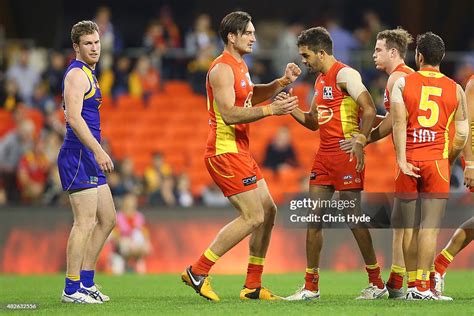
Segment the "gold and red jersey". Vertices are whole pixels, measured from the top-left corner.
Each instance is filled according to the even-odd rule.
[[[412,73],[415,72],[413,69],[403,63],[401,63],[393,70],[391,74],[397,71],[399,71],[404,73],[407,75]],[[385,88],[384,97],[384,105],[387,111],[390,112],[390,93],[387,87]]]
[[[315,102],[317,106],[320,135],[320,144],[319,153],[341,153],[339,141],[351,138],[353,133],[359,133],[359,107],[353,98],[347,92],[343,91],[337,86],[336,77],[340,70],[348,66],[338,61],[332,66],[326,74],[320,74],[317,78],[314,85],[315,93]]]
[[[252,107],[251,99],[253,92],[253,84],[250,78],[247,66],[244,60],[238,60],[228,52],[224,51],[221,55],[216,58],[211,65],[206,78],[207,102],[207,106],[209,114],[209,130],[205,157],[210,157],[228,153],[249,153],[249,124],[240,124],[226,125],[216,104],[211,86],[209,82],[209,73],[218,63],[226,64],[231,67],[234,78],[235,101],[234,106],[241,107]]]
[[[405,77],[405,86],[402,94],[407,112],[407,130],[406,151],[407,159],[419,161],[434,160],[444,159],[448,158],[449,144],[449,126],[453,119],[458,105],[457,94],[457,85],[454,81],[438,71],[437,69],[425,67],[416,72]]]

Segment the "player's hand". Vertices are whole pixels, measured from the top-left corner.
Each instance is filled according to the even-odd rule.
[[[274,97],[274,99],[275,101],[279,101],[287,99],[289,96],[289,94],[284,91],[283,91],[279,93]]]
[[[285,115],[291,113],[294,109],[298,107],[299,103],[298,102],[298,97],[296,96],[289,96],[283,99],[275,99],[270,106],[272,110],[273,115]]]
[[[355,154],[357,164],[356,165],[356,171],[361,173],[364,168],[365,163],[364,160],[364,154],[363,147],[362,145],[358,143],[354,143],[350,152],[350,157],[349,161],[352,161]]]
[[[353,146],[355,143],[357,134],[352,134],[352,136],[350,139],[346,139],[342,140],[339,141],[340,149],[346,153],[351,153]]]
[[[284,78],[290,82],[291,83],[295,81],[301,73],[301,68],[300,70],[299,66],[294,63],[288,63],[286,67],[285,72]]]
[[[467,167],[469,166],[466,166],[464,172],[464,185],[468,188],[473,188],[474,186],[474,169],[470,168]]]
[[[101,170],[101,171],[109,173],[113,171],[114,169],[114,165],[111,159],[107,153],[102,149],[99,149],[101,150],[94,154],[95,158],[95,159]]]
[[[399,165],[400,171],[406,175],[417,178],[420,178],[421,176],[415,172],[421,170],[417,167],[416,167],[410,163],[406,162],[402,163],[399,163]]]

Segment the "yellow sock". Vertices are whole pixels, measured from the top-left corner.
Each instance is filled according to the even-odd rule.
[[[408,282],[415,282],[417,277],[417,271],[408,271]]]
[[[209,260],[213,262],[215,262],[221,257],[217,255],[209,248],[204,252],[204,256]]]
[[[395,273],[403,277],[403,275],[404,277],[406,273],[406,269],[407,268],[403,267],[396,265],[392,264],[391,268],[391,272]]]
[[[80,279],[80,275],[78,275],[66,274],[66,278],[70,279],[72,281],[79,281]]]
[[[260,265],[264,265],[265,259],[265,258],[258,257],[254,256],[249,256],[249,264]]]
[[[314,274],[319,273],[319,268],[306,268],[306,271],[305,272],[310,274]]]
[[[372,265],[366,265],[366,268],[371,270],[375,269],[379,267],[378,263],[376,263]]]
[[[416,278],[417,280],[428,281],[429,279],[429,271],[421,269],[418,269],[416,273]]]
[[[449,253],[447,249],[443,249],[441,252],[442,255],[450,262],[452,262],[454,258],[454,256],[453,255]]]

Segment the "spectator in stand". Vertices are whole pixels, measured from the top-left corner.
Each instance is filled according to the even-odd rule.
[[[14,111],[18,106],[22,104],[22,99],[18,91],[18,86],[15,80],[11,79],[7,79],[4,85],[4,89],[0,91],[0,107],[6,110],[7,111]]]
[[[45,115],[46,115],[55,111],[58,107],[54,99],[51,94],[48,93],[48,91],[47,87],[43,84],[39,84],[35,87],[34,92],[31,104],[32,107],[39,110],[40,111]]]
[[[194,204],[194,200],[193,196],[191,192],[191,187],[190,180],[187,174],[183,173],[184,174],[179,175],[177,179],[176,190],[176,194],[175,192],[177,203],[178,205],[184,207],[189,207],[193,205]]]
[[[211,26],[211,20],[209,14],[200,14],[196,19],[194,29],[186,35],[185,42],[185,46],[186,54],[192,58],[193,58],[188,65],[188,70],[190,77],[192,87],[195,92],[205,95],[206,94],[205,85],[201,84],[205,82],[207,71],[210,65],[219,52],[217,51],[218,41],[217,37]]]
[[[153,68],[151,64],[150,59],[147,55],[141,55],[138,59],[133,71],[131,73],[129,77],[129,87],[130,95],[138,97],[142,97],[145,101],[154,93],[159,92],[160,88],[160,80],[159,73]]]
[[[275,138],[267,145],[263,166],[271,169],[276,172],[283,168],[294,167],[298,167],[298,161],[291,143],[291,137],[289,129],[286,127],[280,127],[277,131]]]
[[[214,182],[210,183],[207,187],[206,186],[202,193],[202,200],[205,206],[212,207],[222,207],[230,205],[228,200]]]
[[[49,58],[49,63],[48,68],[44,71],[42,75],[42,80],[47,84],[50,93],[55,99],[59,103],[61,102],[62,86],[62,81],[64,76],[66,63],[65,56],[61,53],[57,51],[51,51]]]
[[[35,128],[33,122],[29,120],[24,120],[20,122],[18,127],[0,140],[0,187],[3,187],[6,192],[8,200],[15,201],[19,198],[16,186],[16,170],[19,162],[22,155],[33,147],[33,141]]]
[[[129,82],[130,70],[131,62],[128,56],[123,55],[118,58],[116,64],[114,68],[113,75],[114,78],[112,88],[112,95],[114,99],[121,95],[129,93]]]
[[[144,214],[137,210],[137,195],[128,191],[122,199],[122,206],[117,213],[117,223],[112,235],[111,239],[115,249],[112,259],[112,272],[115,274],[122,274],[126,271],[133,271],[142,274],[146,273],[146,267],[145,260],[146,256],[150,254],[152,247],[150,240],[149,232],[146,226]]]
[[[103,69],[111,69],[113,62],[113,58],[114,54],[120,53],[122,49],[122,41],[120,36],[111,21],[111,11],[109,7],[105,6],[100,6],[96,12],[95,21],[99,27],[99,31],[101,46],[101,61],[99,66]]]
[[[174,21],[170,6],[163,6],[160,10],[158,18],[151,21],[145,33],[143,42],[146,49],[148,49],[151,54],[153,66],[158,69],[165,79],[175,78],[177,74],[173,73],[173,70],[177,70],[177,65],[178,61],[174,55],[172,58],[166,58],[166,55],[170,50],[181,47],[181,38],[179,29]]]
[[[30,53],[29,49],[25,47],[21,47],[18,57],[17,62],[10,67],[7,72],[7,79],[12,80],[16,82],[20,96],[25,103],[29,105],[31,102],[35,86],[40,83],[40,77],[38,72],[33,66],[30,62]]]
[[[122,196],[128,192],[139,193],[142,191],[140,180],[135,176],[134,171],[134,166],[133,161],[129,158],[125,158],[120,164],[120,181],[119,186],[115,188],[117,196]]]
[[[333,50],[338,52],[338,59],[342,62],[346,64],[351,64],[350,55],[352,50],[358,49],[360,45],[357,39],[353,36],[351,32],[345,29],[341,25],[341,21],[340,17],[333,13],[329,13],[327,17],[326,22],[326,27],[330,34],[333,40]]]
[[[304,25],[298,21],[294,21],[289,25],[287,26],[280,36],[278,36],[276,46],[272,58],[272,69],[274,74],[279,74],[281,71],[281,69],[285,69],[286,65],[291,62],[300,63],[301,59],[298,49],[297,44],[297,37],[304,29]]]
[[[20,159],[17,169],[17,186],[20,193],[21,201],[25,203],[37,202],[41,201],[42,196],[45,190],[50,164],[44,150],[44,143],[42,139],[38,139],[33,148],[30,149],[25,152]]]
[[[153,155],[152,165],[146,168],[144,173],[145,191],[148,194],[152,194],[159,193],[162,183],[163,177],[172,175],[172,171],[170,166],[164,162],[164,159],[161,153],[158,152]]]

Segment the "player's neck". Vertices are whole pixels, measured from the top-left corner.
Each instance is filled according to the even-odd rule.
[[[394,71],[400,64],[404,64],[404,60],[400,58],[401,59],[397,59],[390,63],[386,69],[386,73],[389,75],[394,72]]]
[[[78,56],[77,54],[75,59],[82,62],[83,63],[87,65],[93,70],[95,70],[96,63],[95,65],[95,63],[91,65],[92,64],[89,64],[82,59],[79,55]]]
[[[427,64],[421,64],[420,66],[420,70],[427,69],[427,68],[434,69],[438,71],[440,71],[440,67],[439,65],[435,66]]]
[[[326,74],[337,61],[335,57],[332,55],[327,55],[327,56],[324,62],[323,61],[323,66],[321,70],[322,73]]]
[[[228,46],[224,48],[224,52],[225,51],[235,58],[238,62],[241,62],[243,59],[243,55],[242,55],[236,50],[231,47]]]

